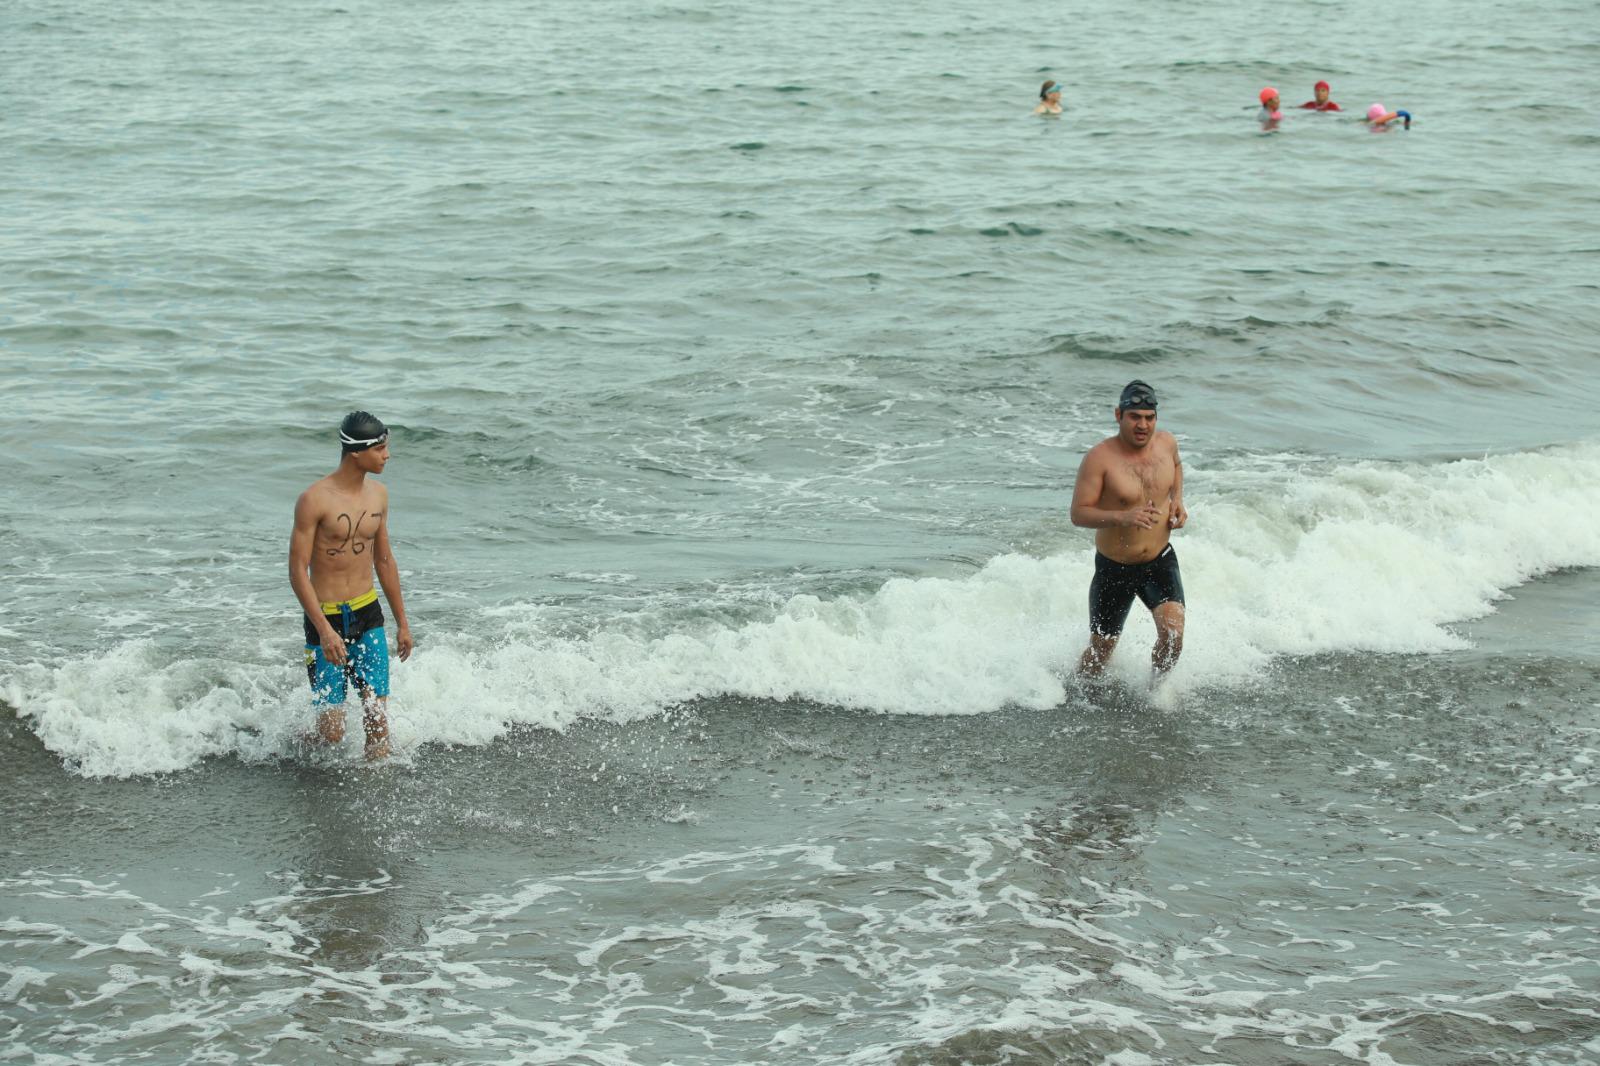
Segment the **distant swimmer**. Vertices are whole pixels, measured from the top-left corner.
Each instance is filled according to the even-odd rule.
[[[1040,102],[1034,110],[1032,114],[1060,114],[1064,112],[1061,102],[1061,88],[1054,80],[1047,80],[1042,85],[1039,95]]]
[[[1340,106],[1329,98],[1330,92],[1330,84],[1324,80],[1320,80],[1314,84],[1314,99],[1301,104],[1300,109],[1330,112],[1338,112],[1343,110]]]
[[[1095,575],[1089,589],[1090,641],[1079,662],[1079,674],[1098,678],[1112,654],[1135,596],[1151,610],[1158,635],[1152,653],[1152,667],[1158,677],[1169,671],[1181,655],[1186,603],[1177,558],[1170,540],[1172,530],[1183,528],[1189,516],[1184,506],[1182,468],[1174,435],[1155,429],[1157,400],[1152,386],[1136,379],[1123,389],[1115,411],[1119,432],[1095,445],[1086,455],[1077,474],[1070,514],[1073,525],[1096,529]]]
[[[1409,130],[1412,120],[1411,114],[1404,110],[1390,111],[1381,103],[1374,103],[1367,109],[1365,120],[1375,131],[1392,129],[1391,124],[1397,120],[1403,121],[1403,128]]]
[[[390,547],[388,489],[366,476],[380,474],[390,456],[387,427],[372,414],[352,411],[340,425],[341,461],[337,470],[311,485],[297,500],[289,551],[290,584],[304,612],[305,662],[318,714],[317,732],[324,741],[338,744],[344,737],[347,683],[353,683],[364,707],[365,753],[372,760],[390,753],[386,703],[389,692],[389,656],[382,609],[372,582],[375,571],[398,625],[395,648],[402,662],[410,656],[413,643],[402,600],[398,567]]]
[[[1258,120],[1269,128],[1276,126],[1284,117],[1280,107],[1281,102],[1278,90],[1269,86],[1261,90],[1258,97],[1262,106],[1257,116]]]

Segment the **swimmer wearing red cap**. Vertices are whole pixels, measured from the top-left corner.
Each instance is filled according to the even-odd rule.
[[[1278,90],[1270,86],[1262,89],[1258,95],[1262,106],[1256,117],[1267,127],[1275,126],[1284,117],[1280,107],[1281,102]]]
[[[1343,109],[1329,98],[1330,86],[1326,80],[1319,80],[1314,87],[1314,99],[1300,105],[1300,109],[1331,112],[1337,112]]]

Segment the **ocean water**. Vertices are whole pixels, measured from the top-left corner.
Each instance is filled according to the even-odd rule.
[[[0,197],[0,798],[0,1060],[31,1063],[1092,1064],[1600,1064],[1600,356],[1599,124],[1581,96],[1600,56],[1593,5],[1146,5],[1127,7],[697,3],[23,3],[0,10]],[[393,760],[298,746],[310,716],[285,556],[293,498],[338,461],[334,426],[355,407],[392,425],[391,528],[419,650],[395,671]],[[1164,687],[1146,689],[1150,620],[1136,610],[1104,690],[1077,684],[1093,540],[1066,519],[1075,470],[1131,377],[1152,381],[1184,455],[1190,525],[1176,535],[1189,604],[1185,657]],[[1378,100],[1418,116],[1410,132],[1371,133],[1352,116],[1295,114],[1271,132],[1252,120],[1262,84],[1298,104],[1320,77],[1353,113]],[[1028,114],[1044,77],[1067,86],[1061,119]]]

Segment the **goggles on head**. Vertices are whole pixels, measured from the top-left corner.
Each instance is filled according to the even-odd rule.
[[[1157,409],[1157,400],[1154,390],[1148,386],[1141,383],[1125,388],[1121,395],[1118,405],[1119,409]]]

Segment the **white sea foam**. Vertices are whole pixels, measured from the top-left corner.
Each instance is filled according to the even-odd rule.
[[[586,716],[627,722],[684,702],[718,695],[805,700],[877,712],[938,715],[984,713],[1009,705],[1044,708],[1064,701],[1067,676],[1084,638],[1092,551],[1075,535],[1070,546],[1042,558],[1004,553],[966,577],[893,578],[871,594],[830,599],[798,595],[764,618],[651,631],[637,619],[575,638],[521,625],[498,641],[443,635],[395,670],[395,729],[402,748],[428,743],[486,744],[519,723],[560,729]],[[1449,625],[1490,612],[1505,590],[1550,569],[1600,565],[1599,444],[1433,465],[1368,463],[1304,470],[1282,461],[1212,475],[1216,485],[1190,485],[1194,517],[1177,539],[1190,611],[1184,656],[1171,685],[1179,691],[1248,681],[1276,656],[1348,651],[1432,652],[1463,645]],[[129,641],[87,658],[12,667],[0,683],[0,695],[19,709],[45,744],[83,774],[116,776],[176,770],[216,753],[264,758],[283,751],[307,715],[299,671],[257,659],[166,662],[150,642]],[[1132,681],[1143,677],[1153,630],[1145,612],[1135,608],[1113,667]]]
[[[1245,886],[1220,909],[1170,910],[1144,891],[1151,865],[1185,861],[1156,847],[1128,864],[1064,856],[1053,833],[1071,814],[987,810],[987,822],[939,820],[906,838],[839,841],[836,832],[792,842],[630,858],[582,868],[559,858],[527,879],[437,897],[390,878],[292,880],[280,896],[209,892],[205,909],[151,903],[118,883],[96,885],[39,871],[0,880],[0,892],[27,897],[44,920],[0,922],[0,951],[30,963],[0,967],[0,1003],[12,1003],[21,1027],[0,1039],[0,1061],[49,1039],[87,1044],[112,1058],[163,1032],[197,1032],[234,1060],[267,1057],[280,1041],[314,1030],[325,1043],[358,1038],[417,1057],[461,1061],[638,1063],[671,1060],[871,1064],[893,1061],[998,1061],[1000,1047],[1043,1043],[1060,1061],[1118,1063],[1240,1060],[1237,1048],[1275,1042],[1301,1049],[1300,1061],[1409,1062],[1417,1025],[1436,1032],[1441,1021],[1474,1049],[1506,1047],[1509,1034],[1584,1032],[1598,999],[1584,979],[1588,944],[1571,924],[1572,892],[1560,911],[1495,908],[1453,868],[1447,891],[1471,913],[1456,921],[1434,910],[1406,910],[1402,924],[1364,922],[1349,942],[1302,934],[1346,927],[1380,885],[1363,875],[1347,893],[1312,894],[1319,866],[1278,861],[1258,872],[1255,857],[1213,849],[1230,884]],[[90,965],[74,965],[73,947],[87,931],[136,928]],[[341,949],[347,930],[382,911],[400,932]],[[1277,918],[1262,914],[1260,890],[1280,890],[1307,904]],[[1414,943],[1455,945],[1414,968],[1388,957]],[[1565,932],[1530,956],[1524,938],[1552,922]],[[1386,884],[1383,893],[1436,892],[1442,883]],[[379,909],[362,899],[395,890]],[[1455,980],[1428,992],[1438,972]]]

